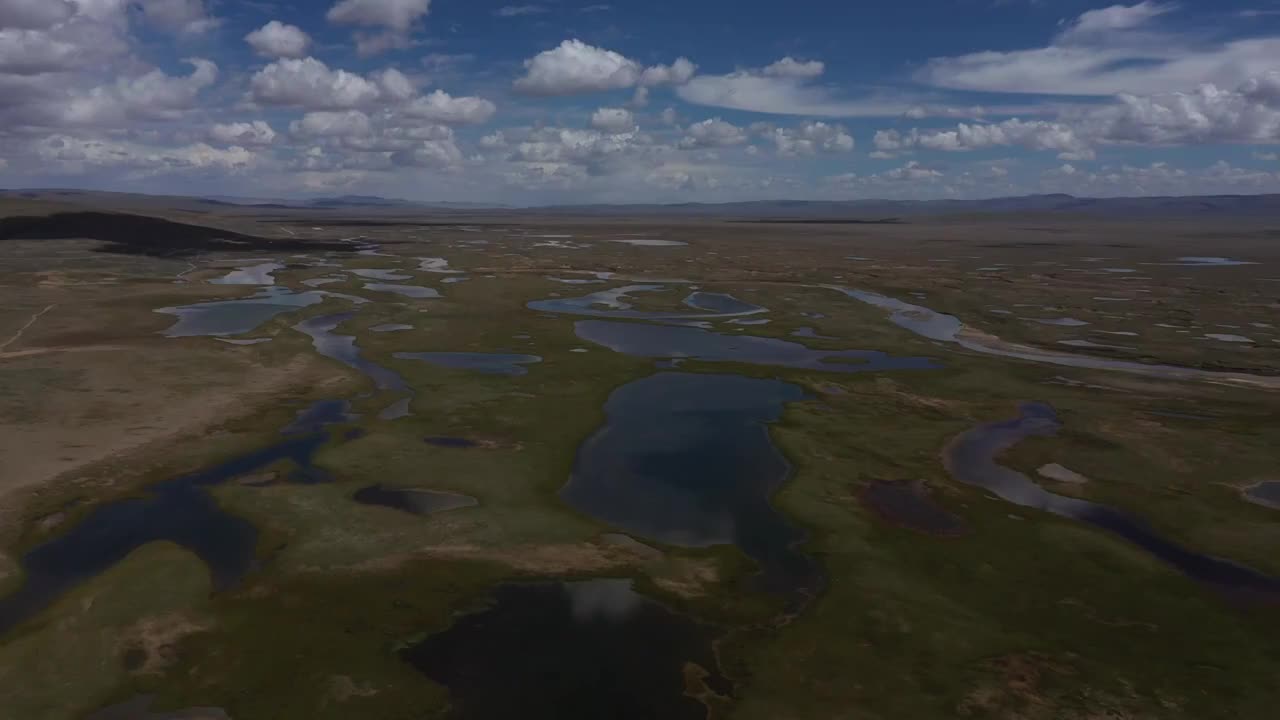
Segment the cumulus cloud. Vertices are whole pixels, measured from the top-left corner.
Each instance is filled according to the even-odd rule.
[[[590,123],[592,128],[611,133],[621,133],[634,131],[636,127],[635,117],[630,111],[620,108],[599,108],[593,113]]]
[[[318,110],[329,110],[351,108],[369,105],[377,101],[383,94],[378,84],[359,75],[342,70],[331,70],[325,63],[309,57],[304,59],[281,59],[260,70],[250,80],[252,98],[257,102],[269,105],[286,105]]]
[[[822,75],[825,70],[825,63],[818,61],[798,61],[789,56],[787,56],[762,69],[762,74],[766,76],[775,77],[800,78],[815,78]]]
[[[496,106],[491,101],[477,97],[454,97],[442,91],[438,90],[423,97],[418,98],[404,107],[402,112],[407,116],[444,124],[479,124],[487,122],[496,113]]]
[[[999,147],[1018,147],[1059,152],[1061,158],[1069,160],[1092,159],[1095,146],[1112,144],[1167,145],[1223,143],[1267,144],[1280,143],[1280,71],[1273,71],[1247,80],[1234,90],[1225,90],[1208,83],[1193,91],[1144,95],[1120,94],[1110,104],[1066,111],[1055,121],[1026,121],[1015,118],[991,124],[961,123],[953,128],[941,129],[882,130],[874,134],[875,149],[884,152],[918,149],[956,152]]]
[[[638,64],[618,53],[589,45],[579,40],[564,40],[557,48],[542,52],[525,62],[526,75],[515,82],[515,88],[526,93],[538,95],[561,95],[626,88],[635,85],[642,71]]]
[[[276,134],[269,124],[260,120],[248,122],[240,122],[224,124],[220,123],[210,127],[209,137],[216,142],[231,145],[264,146],[269,145],[274,141]]]
[[[262,27],[246,35],[244,39],[259,55],[266,57],[289,58],[301,58],[306,56],[312,40],[305,32],[293,25],[284,24],[277,20],[273,20]]]
[[[804,123],[795,128],[772,128],[765,133],[774,143],[778,154],[789,156],[812,156],[819,152],[851,152],[854,148],[856,143],[843,125],[833,125],[818,121]]]
[[[680,57],[670,65],[658,65],[645,69],[641,75],[639,81],[640,85],[644,87],[651,87],[667,85],[682,85],[687,83],[694,75],[696,71],[696,65],[686,58]]]
[[[1087,143],[1077,135],[1071,127],[1060,123],[1043,121],[1025,121],[1016,118],[993,124],[958,124],[954,129],[936,130],[913,129],[905,133],[894,130],[877,131],[872,141],[876,149],[885,152],[894,152],[909,149],[920,149],[956,152],[978,150],[994,147],[1020,146],[1035,150],[1079,151],[1087,148]]]
[[[307,138],[361,136],[371,135],[372,127],[370,119],[365,113],[354,110],[340,112],[322,111],[306,113],[301,120],[290,123],[290,132],[295,135]]]
[[[617,52],[590,45],[576,39],[570,39],[525,61],[525,75],[514,82],[515,89],[526,94],[547,96],[576,94],[630,88],[635,86],[648,87],[685,84],[695,74],[696,66],[686,58],[679,58],[669,66],[659,65],[647,68]]]
[[[677,95],[687,102],[700,105],[771,114],[825,117],[884,117],[898,116],[919,104],[916,97],[871,95],[859,98],[845,98],[833,93],[830,89],[813,83],[825,69],[823,63],[815,61],[802,62],[786,57],[762,69],[738,71],[723,75],[698,75],[676,89]]]
[[[4,0],[0,9],[0,66],[0,74],[33,75],[100,68],[105,64],[127,55],[129,51],[128,18],[123,4],[117,0],[98,3],[84,2],[70,5],[53,0],[40,0],[41,4],[33,4],[28,0]]]
[[[200,34],[216,28],[221,22],[207,13],[203,0],[133,0],[141,9],[146,20],[149,24],[164,30],[186,34]]]
[[[479,142],[481,148],[489,150],[499,149],[507,147],[507,140],[505,134],[501,131],[497,131],[488,135],[482,137]]]
[[[685,131],[685,136],[679,143],[679,147],[686,149],[717,147],[722,147],[743,144],[748,140],[748,135],[743,129],[717,117],[705,120],[688,126]]]
[[[407,32],[414,22],[427,15],[430,9],[431,0],[341,0],[328,11],[326,17],[331,23],[377,27],[383,27],[400,32]]]
[[[0,27],[33,30],[43,30],[68,19],[76,12],[76,6],[68,0],[0,0]]]
[[[34,148],[34,154],[53,172],[76,174],[81,173],[92,167],[118,167],[129,168],[148,173],[160,173],[214,168],[226,171],[240,171],[255,165],[256,157],[251,151],[239,146],[220,149],[201,143],[172,148],[153,148],[131,143],[93,139],[84,139],[63,135],[53,135],[39,141]]]
[[[102,126],[119,125],[131,120],[175,120],[195,106],[199,93],[214,83],[218,76],[218,68],[213,62],[203,59],[193,58],[184,61],[193,66],[193,72],[186,76],[170,76],[158,69],[133,77],[121,77],[111,84],[95,87],[86,91],[72,93],[49,107],[50,115],[45,119],[50,124],[60,126]]]
[[[1043,47],[1024,50],[983,52],[933,59],[915,75],[920,81],[940,87],[979,91],[1075,95],[1112,95],[1122,93],[1172,92],[1210,82],[1220,87],[1234,87],[1247,78],[1274,69],[1280,53],[1280,37],[1259,37],[1212,43],[1201,34],[1177,33],[1151,26],[1156,19],[1177,9],[1173,4],[1144,2],[1133,5],[1118,5],[1084,13]]]

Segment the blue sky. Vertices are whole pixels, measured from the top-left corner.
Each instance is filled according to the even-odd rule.
[[[1095,196],[1280,192],[1280,1],[1094,2],[1090,0],[904,0],[897,3],[619,0],[0,0],[0,187],[70,186],[129,191],[274,197],[360,193],[428,200],[508,203],[721,201],[779,198],[819,199],[980,197],[1056,192]]]

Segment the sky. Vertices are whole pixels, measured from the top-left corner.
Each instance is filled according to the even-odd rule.
[[[974,198],[1049,193],[1099,196],[1280,193],[1280,0],[1148,0],[1126,4],[1077,0],[906,0],[866,3],[843,0],[289,0],[0,0],[0,188],[71,187],[129,192],[257,198],[290,198],[358,194],[427,201],[507,204],[709,202],[778,199],[816,200]]]

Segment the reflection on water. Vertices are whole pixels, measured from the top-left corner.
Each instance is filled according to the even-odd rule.
[[[284,264],[273,262],[268,262],[235,270],[220,278],[210,280],[211,284],[235,285],[257,285],[268,286],[276,284],[273,272],[286,268]]]
[[[167,541],[182,546],[201,558],[209,569],[216,590],[226,590],[254,567],[257,532],[252,524],[223,510],[204,489],[243,475],[258,472],[278,462],[289,461],[298,468],[291,480],[316,483],[328,477],[312,464],[312,457],[330,439],[326,433],[313,432],[289,437],[269,447],[240,455],[210,468],[154,484],[141,495],[99,505],[69,531],[30,550],[22,559],[24,583],[17,591],[0,600],[0,635],[43,609],[60,596],[111,567],[138,548],[150,542]],[[332,406],[320,411],[306,414],[318,423],[320,417],[335,418]]]
[[[580,582],[499,585],[489,607],[458,619],[452,627],[401,652],[402,658],[428,677],[450,689],[453,717],[465,720],[506,720],[510,718],[555,718],[559,720],[705,720],[708,708],[687,694],[685,666],[693,665],[708,673],[704,683],[714,692],[727,696],[732,688],[719,670],[712,643],[719,633],[636,593],[628,580],[592,580]]]
[[[502,374],[516,376],[528,374],[528,369],[524,366],[542,362],[541,356],[531,355],[491,353],[443,352],[425,352],[419,353],[401,352],[393,354],[396,359],[422,361],[448,368],[471,370],[488,374]]]
[[[177,322],[164,333],[169,337],[218,336],[237,335],[250,332],[279,315],[323,302],[325,294],[319,291],[296,293],[287,289],[273,286],[264,288],[252,297],[243,299],[206,302],[183,306],[157,309],[155,312],[177,316]]]
[[[628,355],[652,358],[686,358],[712,362],[739,362],[845,373],[870,371],[934,369],[940,366],[928,358],[910,357],[893,357],[881,352],[856,350],[838,351],[815,350],[798,343],[772,338],[714,333],[700,328],[666,325],[646,325],[598,320],[576,322],[576,333],[580,338]]]
[[[1273,593],[1280,591],[1280,582],[1232,562],[1196,553],[1158,535],[1140,520],[1110,507],[1079,499],[1054,494],[1041,487],[1025,474],[999,464],[996,458],[1019,442],[1030,437],[1053,436],[1061,428],[1055,411],[1044,403],[1025,403],[1018,418],[982,425],[955,438],[944,451],[943,459],[948,472],[958,481],[983,488],[1007,501],[1087,523],[1107,531],[1139,547],[1195,580],[1233,590]]]
[[[393,281],[411,279],[412,275],[403,274],[392,270],[378,269],[353,269],[348,271],[362,278],[378,280]]]
[[[604,408],[608,422],[579,448],[572,476],[560,494],[571,506],[614,526],[661,542],[694,547],[734,543],[761,566],[765,587],[780,594],[802,594],[814,590],[821,581],[814,563],[796,549],[805,533],[789,524],[770,503],[789,475],[790,465],[773,445],[766,425],[781,417],[785,404],[805,398],[801,388],[787,383],[729,375],[703,375],[667,372],[634,381],[613,392]]]
[[[432,299],[441,297],[440,293],[432,288],[417,286],[382,283],[365,283],[362,288],[370,291],[390,293],[413,299]]]
[[[666,290],[665,286],[658,284],[635,284],[601,291],[577,298],[559,298],[529,302],[526,307],[537,311],[588,316],[633,319],[668,320],[738,317],[768,312],[766,308],[750,304],[728,295],[714,293],[694,292],[684,299],[683,303],[697,312],[644,311],[634,310],[628,300],[633,294]]]

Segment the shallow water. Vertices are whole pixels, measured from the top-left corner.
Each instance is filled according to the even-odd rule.
[[[392,488],[377,484],[360,489],[353,496],[353,500],[360,504],[383,506],[418,515],[427,515],[462,508],[475,506],[479,504],[475,498],[460,494],[415,488]]]
[[[170,541],[191,551],[207,564],[216,590],[227,590],[256,565],[257,530],[250,522],[225,512],[204,489],[259,470],[281,461],[291,461],[299,468],[293,480],[310,483],[328,478],[311,463],[315,452],[330,439],[325,433],[311,432],[244,454],[194,473],[180,476],[149,486],[144,494],[100,505],[65,533],[30,550],[21,560],[25,582],[17,591],[0,600],[0,635],[44,608],[60,596],[111,567],[133,551],[150,542]]]
[[[365,283],[362,288],[370,291],[390,293],[413,299],[433,299],[441,297],[440,293],[433,288],[418,286],[382,283]]]
[[[211,284],[230,285],[253,285],[270,286],[275,284],[274,271],[285,269],[285,265],[277,262],[269,262],[251,266],[243,267],[231,272],[224,276],[210,281]]]
[[[628,301],[632,295],[639,293],[664,291],[666,286],[658,284],[634,284],[600,291],[576,298],[559,298],[527,302],[527,308],[537,311],[598,317],[657,320],[708,319],[740,317],[768,312],[766,308],[742,301],[729,295],[715,293],[693,292],[682,303],[695,312],[649,311],[634,310]]]
[[[1252,502],[1269,507],[1280,509],[1280,481],[1264,481],[1244,489],[1243,494],[1245,498]]]
[[[1055,436],[1061,425],[1053,408],[1043,403],[1024,403],[1019,418],[981,425],[955,438],[943,451],[943,461],[948,471],[957,481],[983,488],[1006,501],[1093,525],[1137,546],[1195,580],[1231,590],[1272,593],[1280,592],[1280,580],[1268,577],[1233,562],[1196,553],[1158,535],[1140,520],[1108,506],[1049,492],[1023,473],[999,464],[995,458],[1027,438]]]
[[[177,322],[163,333],[168,337],[219,336],[237,335],[250,332],[279,315],[323,302],[326,295],[320,291],[310,291],[298,293],[279,287],[266,287],[250,298],[207,302],[189,305],[156,309],[155,312],[177,316]]]
[[[1248,337],[1234,334],[1214,333],[1206,333],[1204,337],[1208,339],[1231,343],[1253,343],[1254,341]]]
[[[1027,318],[1027,319],[1040,324],[1067,327],[1078,327],[1090,325],[1090,323],[1075,318],[1067,317],[1049,319],[1039,318]]]
[[[814,339],[834,340],[839,339],[831,336],[818,335],[813,327],[799,327],[790,334],[794,337]]]
[[[488,374],[500,374],[516,376],[526,375],[529,369],[523,366],[542,362],[542,357],[534,355],[491,353],[445,352],[425,352],[421,353],[402,352],[393,354],[396,359],[422,361],[448,368],[470,370]]]
[[[1189,256],[1185,257],[1179,257],[1175,263],[1162,263],[1168,265],[1184,266],[1203,267],[1253,265],[1258,263],[1249,261],[1245,261],[1222,257]]]
[[[609,239],[608,242],[626,244],[634,246],[655,247],[664,247],[685,246],[689,243],[679,241],[656,239],[650,239],[637,238],[633,239]]]
[[[657,359],[684,358],[712,362],[738,362],[844,373],[875,371],[935,369],[941,367],[931,359],[918,357],[895,357],[876,351],[849,350],[843,351],[813,350],[801,344],[779,339],[745,335],[716,333],[699,328],[667,325],[649,325],[599,320],[585,320],[576,323],[575,330],[579,338],[624,354]]]
[[[378,333],[399,332],[413,329],[414,325],[389,323],[371,327],[370,331]]]
[[[379,269],[351,269],[349,272],[362,278],[378,280],[393,281],[411,279],[413,275],[408,275],[391,270]]]
[[[360,372],[370,379],[379,390],[398,392],[403,392],[411,389],[400,375],[389,369],[367,360],[362,355],[354,336],[333,334],[336,328],[353,317],[354,313],[340,313],[310,318],[295,325],[294,329],[311,337],[313,346],[317,352],[324,356],[337,361]]]
[[[400,652],[401,657],[426,676],[450,689],[453,717],[463,720],[503,720],[511,718],[646,720],[705,720],[708,708],[685,694],[685,666],[692,663],[709,673],[705,684],[720,695],[730,695],[731,686],[720,672],[712,645],[719,632],[671,611],[634,591],[629,580],[592,580],[579,582],[499,585],[487,607],[457,619],[453,626]]]
[[[819,286],[837,291],[857,300],[889,311],[891,322],[920,336],[941,342],[956,343],[961,347],[979,353],[1068,367],[1120,371],[1178,380],[1195,380],[1255,385],[1270,382],[1269,378],[1241,373],[1210,371],[1193,368],[1108,359],[1094,356],[1065,354],[1033,347],[1006,343],[995,337],[966,337],[960,334],[965,327],[958,318],[875,293],[831,285]],[[1163,324],[1156,324],[1162,327],[1176,327]]]
[[[816,588],[821,578],[815,564],[795,548],[805,534],[787,521],[770,502],[789,476],[790,465],[772,443],[766,426],[780,418],[786,404],[805,399],[800,387],[783,382],[730,375],[707,375],[666,372],[634,381],[614,391],[605,405],[606,424],[580,447],[570,480],[560,493],[568,504],[614,527],[662,542],[690,547],[735,544],[760,565],[765,588],[781,594],[805,593]]]

